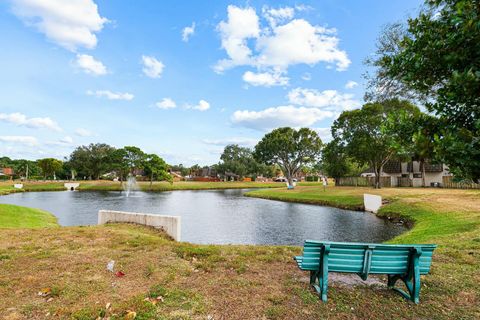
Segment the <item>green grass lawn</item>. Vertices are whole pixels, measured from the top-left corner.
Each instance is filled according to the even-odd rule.
[[[52,214],[42,210],[6,204],[0,204],[0,228],[33,228],[54,227],[58,226],[57,222],[57,218]]]
[[[171,183],[165,182],[154,182],[150,187],[150,182],[139,181],[138,186],[143,191],[152,191],[157,192],[179,190],[199,190],[222,189],[237,189],[260,188],[281,188],[285,187],[285,183],[268,182],[270,183],[258,182],[196,182],[184,181]],[[62,182],[44,181],[34,181],[25,182],[23,189],[19,190],[13,188],[14,182],[0,182],[0,195],[16,192],[31,191],[62,191],[66,190]],[[76,181],[80,183],[79,191],[122,191],[124,187],[121,182],[105,181],[107,180],[91,181]],[[303,182],[298,185],[313,186],[319,185],[319,183],[309,182]]]
[[[252,191],[249,195],[271,199],[329,205],[355,209],[361,207],[363,193],[379,194],[389,202],[380,210],[379,215],[396,219],[405,219],[414,222],[414,228],[388,242],[395,243],[434,243],[439,246],[434,253],[431,273],[423,277],[419,305],[413,305],[385,286],[348,285],[332,282],[329,287],[329,301],[325,304],[319,301],[308,286],[307,274],[297,269],[291,257],[301,253],[301,248],[284,246],[195,245],[170,241],[162,234],[149,228],[129,225],[113,225],[86,227],[74,227],[26,229],[0,229],[0,316],[15,319],[43,319],[47,313],[53,318],[68,319],[93,319],[105,317],[122,320],[132,310],[139,319],[228,319],[480,319],[480,281],[480,191],[412,188],[388,188],[377,190],[368,188],[330,187],[324,192],[322,187],[309,185],[290,190],[279,188]],[[120,279],[105,270],[106,263],[112,259],[116,261],[117,268],[127,275]],[[45,287],[52,291],[46,298],[36,294]],[[385,277],[379,277],[382,283],[386,282]],[[191,188],[187,184],[176,187]]]

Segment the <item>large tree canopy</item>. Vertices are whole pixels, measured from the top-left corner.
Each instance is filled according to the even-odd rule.
[[[397,33],[387,30],[387,38],[394,44],[381,52],[373,64],[380,70],[380,75],[391,84],[398,84],[397,88],[402,87],[425,98],[427,109],[439,117],[444,125],[437,133],[437,144],[443,160],[456,175],[478,181],[480,177],[480,2],[468,0],[427,0],[425,8],[418,17],[408,20],[408,26],[402,31]],[[387,87],[378,86],[377,91],[387,90]],[[385,81],[376,81],[380,84]]]
[[[74,168],[79,176],[97,179],[103,174],[110,170],[110,159],[111,155],[115,150],[115,148],[107,144],[101,143],[93,143],[89,145],[77,147],[71,154],[68,161],[70,167]]]
[[[62,161],[52,158],[45,158],[37,161],[38,165],[40,168],[44,177],[44,179],[47,179],[47,177],[52,176],[55,178],[56,172],[60,171],[61,170],[63,165]]]
[[[254,156],[259,162],[263,162],[269,165],[276,164],[282,169],[290,185],[292,185],[294,175],[305,165],[316,161],[320,153],[322,146],[322,141],[316,132],[307,128],[303,128],[296,130],[289,127],[284,127],[276,129],[265,135],[259,143],[255,147]]]
[[[251,176],[255,176],[259,174],[265,174],[268,169],[266,166],[257,162],[254,157],[251,149],[234,144],[230,144],[225,147],[223,152],[220,158],[221,162],[217,166],[218,170],[223,173],[231,172],[237,175],[241,178],[249,175]]]
[[[396,156],[402,144],[396,136],[386,129],[386,125],[390,119],[399,117],[406,114],[416,114],[420,113],[419,109],[415,106],[407,101],[393,99],[375,103],[367,103],[360,109],[349,111],[344,111],[334,123],[332,127],[332,135],[336,144],[335,148],[343,148],[348,156],[354,159],[361,165],[368,164],[373,170],[375,174],[375,187],[380,187],[380,174],[385,164]]]
[[[146,175],[150,176],[150,189],[152,188],[152,184],[154,179],[159,180],[165,180],[171,182],[173,182],[172,176],[168,172],[168,166],[166,162],[162,158],[155,154],[146,154],[143,163],[144,170]]]

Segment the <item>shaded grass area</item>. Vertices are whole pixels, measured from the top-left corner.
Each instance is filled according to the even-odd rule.
[[[95,319],[100,316],[123,320],[131,311],[136,313],[136,319],[206,319],[210,316],[217,319],[478,319],[480,315],[478,303],[480,296],[480,193],[476,191],[430,189],[402,189],[332,188],[323,193],[322,187],[299,187],[294,192],[278,189],[254,191],[254,193],[278,193],[285,198],[292,194],[297,202],[303,197],[312,203],[326,203],[321,201],[344,201],[344,205],[358,205],[364,192],[380,194],[390,202],[378,213],[385,216],[408,218],[415,222],[415,228],[389,241],[393,243],[437,243],[439,247],[434,254],[431,274],[422,278],[421,303],[415,306],[382,285],[370,286],[356,285],[352,287],[331,281],[328,304],[321,303],[309,288],[307,274],[297,269],[291,257],[301,253],[301,247],[273,246],[196,245],[170,241],[164,234],[149,228],[131,225],[112,225],[89,227],[73,227],[52,229],[14,230],[0,229],[0,316],[21,319],[43,319],[47,317],[65,319]],[[105,269],[109,260],[115,260],[116,269],[127,274],[119,279]],[[50,294],[44,298],[36,294],[44,288],[50,288]],[[386,283],[385,277],[380,277],[381,282]]]
[[[0,204],[0,228],[31,228],[54,227],[58,226],[56,217],[50,213],[39,209],[30,208],[13,205],[5,204]]]

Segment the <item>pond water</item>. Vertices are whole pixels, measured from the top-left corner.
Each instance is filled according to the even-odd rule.
[[[123,192],[36,192],[16,193],[0,197],[0,203],[5,203],[43,209],[57,215],[60,224],[64,226],[97,224],[97,211],[102,209],[140,212],[182,216],[182,240],[195,243],[210,244],[262,244],[301,245],[305,239],[363,242],[381,242],[391,238],[405,231],[405,227],[379,218],[372,214],[329,207],[303,204],[290,203],[245,197],[243,195],[247,190],[178,191],[150,193],[146,192],[134,192],[127,198]]]

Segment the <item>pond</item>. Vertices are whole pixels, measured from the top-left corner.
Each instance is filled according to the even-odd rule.
[[[244,197],[243,195],[247,190],[223,190],[156,192],[134,192],[127,198],[123,192],[36,192],[16,193],[0,197],[0,203],[5,203],[43,209],[56,215],[61,225],[65,226],[97,224],[97,211],[102,209],[140,212],[170,215],[182,216],[182,240],[195,243],[210,244],[258,244],[301,245],[305,239],[311,239],[335,241],[380,242],[387,240],[405,231],[405,227],[379,218],[372,214],[322,206],[283,202]]]

